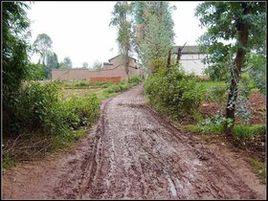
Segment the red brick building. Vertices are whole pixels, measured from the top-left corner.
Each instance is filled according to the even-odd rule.
[[[118,56],[112,58],[108,60],[110,62],[103,63],[102,67],[100,69],[96,70],[92,70],[85,68],[60,69],[53,69],[52,72],[52,80],[78,80],[99,81],[105,81],[118,82],[127,78],[127,74],[126,74],[124,65],[123,64],[123,59],[122,55],[116,55]],[[129,75],[130,77],[136,75],[142,75],[143,71],[142,70],[138,65],[136,59],[129,57]]]

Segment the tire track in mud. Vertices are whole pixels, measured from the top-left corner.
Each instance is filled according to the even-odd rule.
[[[97,125],[92,129],[87,138],[83,139],[75,151],[62,157],[58,162],[57,171],[53,173],[52,188],[48,189],[42,197],[53,199],[245,199],[264,198],[264,186],[260,186],[260,192],[256,187],[258,182],[255,176],[242,162],[223,150],[212,149],[188,133],[184,133],[172,125],[167,119],[163,118],[145,103],[141,85],[107,101],[102,107],[102,113]],[[247,174],[254,182],[245,179],[242,174]],[[30,192],[26,195],[31,195],[31,190],[25,180],[26,189]],[[33,192],[34,197],[38,197],[38,192]]]
[[[104,113],[104,120],[100,125],[104,127],[95,145],[99,148],[94,151],[94,158],[91,163],[93,171],[88,171],[88,176],[82,179],[86,181],[81,192],[79,198],[85,199],[90,198],[98,199],[103,198],[139,198],[172,199],[176,198],[180,199],[216,198],[256,198],[256,194],[245,184],[235,174],[225,161],[203,147],[193,146],[188,142],[192,139],[177,130],[177,129],[157,115],[154,111],[144,106],[144,100],[139,96],[140,91],[134,89],[111,100]],[[110,144],[105,150],[103,144]]]

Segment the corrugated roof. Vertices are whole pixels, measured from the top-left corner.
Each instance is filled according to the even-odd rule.
[[[51,70],[55,71],[60,71],[73,70],[90,70],[87,68],[82,68],[84,67],[80,68],[82,67],[78,68],[68,68],[54,69]]]
[[[108,60],[109,62],[114,59],[122,55],[120,54]],[[129,58],[134,59],[135,63],[136,61],[136,59],[132,57],[129,56]]]
[[[114,65],[112,64],[107,62],[103,62],[103,65]]]
[[[198,54],[202,53],[202,52],[198,46],[184,46],[184,47],[182,46],[174,46],[172,52],[173,54],[177,54],[178,50],[178,48],[182,48],[183,47],[182,52],[182,54],[196,54],[200,53]]]

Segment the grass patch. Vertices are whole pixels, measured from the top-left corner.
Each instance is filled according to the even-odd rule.
[[[186,131],[195,133],[204,134],[221,134],[223,131],[223,126],[221,125],[201,125],[203,126],[199,125],[185,125],[184,128]]]
[[[199,84],[201,87],[207,90],[209,90],[213,87],[226,87],[226,83],[223,81],[200,81]]]
[[[258,135],[264,135],[265,133],[265,125],[261,124],[251,125],[244,125],[240,124],[236,125],[235,124],[233,131],[234,136],[239,139],[245,138],[249,138],[254,137]],[[195,133],[206,134],[223,134],[224,132],[224,128],[222,123],[206,123],[208,124],[203,123],[199,123],[195,125],[185,125],[184,128],[187,131]]]
[[[235,125],[234,129],[233,130],[235,136],[239,138],[246,138],[254,136],[259,135],[265,134],[265,125],[261,124],[258,124],[254,125]]]
[[[16,164],[16,160],[9,155],[7,154],[5,154],[5,158],[4,156],[2,160],[2,165],[3,169],[8,169],[12,167]]]
[[[249,161],[249,162],[255,173],[260,179],[263,184],[266,184],[266,170],[265,163],[258,160],[254,158],[250,158]]]

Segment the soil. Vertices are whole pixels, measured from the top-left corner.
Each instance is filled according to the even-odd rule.
[[[265,124],[266,110],[266,104],[265,102],[266,96],[261,93],[262,92],[257,91],[253,92],[249,95],[248,103],[247,103],[251,116],[249,122],[251,124]],[[225,114],[225,103],[220,104],[215,102],[203,102],[201,105],[200,110],[201,114],[206,118],[215,116],[216,113]],[[240,121],[238,116],[236,120],[238,124]]]
[[[262,185],[240,153],[232,151],[226,144],[209,143],[189,133],[182,132],[160,116],[146,105],[143,94],[142,86],[138,86],[126,92],[103,103],[101,116],[98,122],[87,136],[79,141],[73,149],[68,152],[53,155],[43,160],[21,164],[4,172],[3,177],[3,198],[8,199],[266,199],[265,185]]]
[[[251,93],[249,99],[249,104],[250,110],[252,114],[251,117],[252,117],[250,120],[250,124],[265,124],[266,110],[266,106],[265,99],[266,99],[265,95],[264,95],[259,92],[253,92],[255,93]]]

